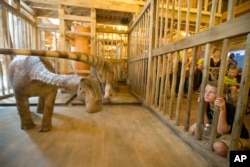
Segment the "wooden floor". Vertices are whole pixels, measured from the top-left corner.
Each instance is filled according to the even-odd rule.
[[[30,130],[24,131],[20,129],[20,121],[15,104],[15,100],[13,97],[0,101],[0,167],[102,167],[167,167],[185,167],[228,166],[227,161],[204,147],[201,142],[196,140],[191,136],[184,133],[181,127],[179,132],[172,128],[169,121],[162,120],[157,113],[151,111],[142,106],[138,100],[130,94],[126,86],[121,86],[119,91],[115,92],[111,100],[113,105],[104,105],[103,112],[92,114],[85,113],[85,106],[74,97],[72,101],[72,94],[62,93],[59,92],[56,101],[53,118],[53,130],[46,133],[37,132],[41,124],[42,115],[35,112],[36,110],[37,98],[31,98],[30,102],[32,106],[30,107],[32,116],[37,126]],[[191,122],[195,122],[197,111],[197,105],[194,104],[193,112],[191,114]],[[248,127],[250,128],[250,113],[246,117]],[[181,116],[181,123],[185,121],[185,116]],[[195,103],[198,95],[194,95]],[[185,101],[182,107],[185,110]],[[194,147],[192,143],[197,143]],[[197,147],[202,152],[197,151]]]
[[[205,160],[196,153],[161,122],[161,121],[145,108],[139,105],[105,105],[103,111],[99,113],[91,114],[85,113],[85,106],[56,106],[54,111],[53,120],[53,130],[46,133],[42,133],[37,131],[41,123],[42,115],[35,112],[36,107],[31,107],[32,115],[37,126],[33,129],[25,131],[20,130],[20,122],[15,106],[4,107],[0,107],[0,167],[7,167],[84,167],[124,167],[176,167],[191,167],[206,166]]]

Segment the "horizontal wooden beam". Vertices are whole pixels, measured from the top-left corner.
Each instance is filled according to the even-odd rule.
[[[27,5],[23,2],[22,1],[20,2],[22,9],[23,9],[31,15],[35,16],[36,15],[33,9],[32,9]]]
[[[117,11],[135,13],[139,13],[140,11],[141,2],[135,4],[134,1],[133,3],[129,3],[133,1],[126,1],[125,0],[120,2],[116,1],[100,0],[60,0],[28,0],[28,1],[36,3],[51,4],[61,4],[67,6],[73,6],[91,8],[100,9]],[[25,0],[24,1],[25,3]]]
[[[58,30],[59,28],[59,26],[58,25],[50,24],[39,24],[35,27],[42,29],[51,29]]]
[[[128,34],[128,31],[115,29],[105,28],[98,28],[97,27],[96,32],[109,33],[126,34]]]
[[[80,21],[91,22],[92,21],[91,17],[83,16],[69,15],[65,14],[63,18],[65,20],[76,21]]]
[[[66,34],[69,35],[75,35],[82,36],[86,36],[90,37],[91,35],[91,33],[87,32],[82,32],[70,31],[66,31]]]
[[[241,16],[221,24],[203,31],[191,36],[173,43],[167,45],[154,50],[153,51],[153,56],[164,54],[184,49],[190,48],[196,46],[201,45],[212,42],[221,40],[227,38],[231,38],[237,36],[244,35],[248,33],[250,33],[250,24],[245,24],[249,22],[250,18],[250,13],[246,14]]]

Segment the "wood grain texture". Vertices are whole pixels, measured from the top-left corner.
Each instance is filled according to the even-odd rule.
[[[42,115],[35,113],[36,107],[31,107],[32,115],[34,122],[38,125],[33,129],[25,131],[20,129],[20,121],[15,107],[0,107],[0,166],[10,167],[14,166],[21,167],[53,167],[57,166],[64,167],[80,167],[85,166],[92,167],[116,167],[118,166],[123,167],[134,166],[138,167],[143,166],[154,167],[169,166],[173,167],[186,166],[208,166],[203,158],[196,153],[179,138],[156,117],[150,112],[142,106],[134,105],[105,105],[103,112],[93,114],[89,114],[84,111],[83,106],[56,106],[54,110],[53,121],[53,128],[51,132],[43,133],[37,132],[40,125]]]

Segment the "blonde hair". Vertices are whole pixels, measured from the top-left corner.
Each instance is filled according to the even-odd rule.
[[[216,88],[217,91],[218,86],[218,82],[216,81],[208,81],[206,85],[209,85]],[[226,94],[227,90],[227,86],[225,83],[223,86],[223,93]]]

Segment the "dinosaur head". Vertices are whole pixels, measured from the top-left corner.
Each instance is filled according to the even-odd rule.
[[[77,95],[80,100],[85,100],[85,104],[87,111],[87,112],[92,113],[98,112],[102,110],[103,106],[102,101],[101,87],[100,86],[99,81],[91,77],[86,77],[88,78],[82,78],[80,83],[78,86],[78,88]]]

